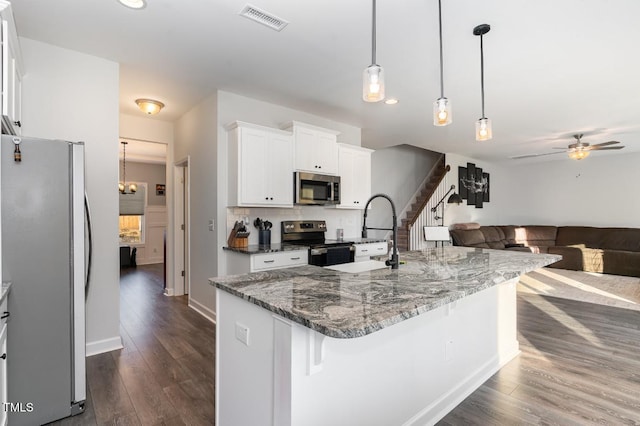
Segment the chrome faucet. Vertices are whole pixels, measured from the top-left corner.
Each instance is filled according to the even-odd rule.
[[[399,265],[399,258],[397,248],[397,220],[396,209],[394,204],[390,197],[384,194],[375,194],[367,202],[365,206],[362,231],[362,238],[367,238],[367,229],[392,231],[392,239],[393,243],[391,259],[385,262],[387,266],[391,266],[391,269],[398,269]],[[367,213],[368,207],[371,201],[379,197],[387,199],[391,205],[392,211],[392,228],[375,228],[366,226]]]

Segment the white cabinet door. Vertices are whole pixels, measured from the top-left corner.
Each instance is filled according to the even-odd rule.
[[[267,159],[264,157],[268,143],[267,133],[253,129],[246,129],[244,128],[240,130],[240,136],[239,147],[240,151],[239,184],[239,205],[256,205],[268,204],[269,192],[269,186],[267,180]]]
[[[371,156],[372,150],[356,146],[339,144],[339,170],[341,178],[341,204],[337,206],[338,208],[359,209],[364,209],[366,203],[371,195]]]
[[[270,193],[273,199],[269,201],[276,205],[285,206],[293,206],[293,156],[292,137],[273,134],[269,141],[269,145],[271,152],[269,169],[270,167]]]
[[[314,173],[332,175],[338,175],[338,155],[337,132],[297,122],[293,122],[291,126],[294,135],[295,157],[295,169]]]
[[[292,136],[287,132],[247,123],[235,122],[231,127],[229,142],[229,206],[286,207],[293,207],[293,147]]]

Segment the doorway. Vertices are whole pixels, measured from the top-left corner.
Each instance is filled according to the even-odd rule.
[[[175,295],[190,294],[190,252],[189,248],[190,232],[190,207],[190,170],[189,165],[190,159],[188,157],[179,161],[174,164],[174,186],[175,190],[174,205],[174,215],[175,219],[174,234],[175,247],[174,256],[174,271]]]

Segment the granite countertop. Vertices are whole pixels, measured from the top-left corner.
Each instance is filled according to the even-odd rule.
[[[327,336],[337,338],[353,338],[366,335],[413,317],[562,259],[559,255],[541,254],[461,247],[442,247],[433,249],[402,253],[399,258],[406,263],[395,270],[388,268],[359,273],[340,272],[311,265],[209,279],[210,284]]]
[[[307,250],[310,248],[308,246],[302,245],[289,244],[285,243],[273,243],[268,246],[254,245],[250,245],[246,247],[237,248],[224,246],[222,249],[248,255],[268,253],[291,251],[302,250]]]
[[[238,248],[225,246],[223,249],[229,251],[250,255],[257,254],[279,252],[301,250],[306,250],[310,247],[308,246],[298,244],[282,243],[273,243],[268,246],[252,245],[245,247]],[[340,242],[348,242],[356,244],[364,244],[382,242],[386,242],[386,239],[366,238],[346,238]],[[335,243],[339,240],[324,240],[328,243]]]

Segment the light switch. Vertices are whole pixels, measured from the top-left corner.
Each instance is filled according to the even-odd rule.
[[[236,323],[235,327],[235,332],[237,340],[238,340],[248,346],[249,346],[249,328],[239,323]]]

